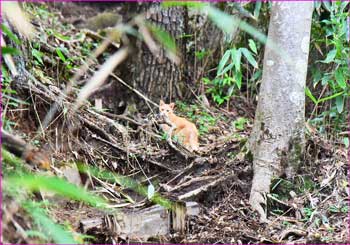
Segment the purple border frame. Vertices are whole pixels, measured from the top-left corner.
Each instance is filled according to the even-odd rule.
[[[161,0],[156,1],[148,0],[112,0],[108,1],[102,0],[27,0],[0,0],[0,22],[3,22],[1,10],[2,6],[1,2],[164,2]],[[2,219],[3,214],[2,211],[2,201],[3,197],[2,190],[2,148],[0,148],[1,155],[0,158],[0,191],[1,195],[0,200],[1,201],[0,208],[0,218],[1,216],[0,225],[0,244],[3,244]],[[233,0],[229,1],[221,0],[183,0],[181,1],[208,2],[245,2],[247,1],[252,2],[256,2],[260,0]],[[275,2],[282,2],[286,1],[291,2],[297,2],[310,1],[314,2],[318,0],[269,0]],[[350,211],[348,214],[348,240],[350,243]],[[347,152],[347,157],[348,165],[350,165],[350,146]],[[2,106],[0,109],[0,116],[1,114],[0,122],[1,132],[2,130]],[[349,140],[350,138],[350,113],[348,114],[349,132]],[[2,103],[2,85],[0,88],[0,103]],[[350,184],[350,168],[348,174],[348,181]],[[347,106],[350,112],[350,101],[348,101]],[[350,69],[350,53],[349,56],[348,63]],[[0,62],[2,65],[2,57],[0,54]],[[348,34],[350,31],[350,26],[348,26]],[[2,34],[2,30],[0,27],[0,35]],[[266,0],[262,0],[262,2],[269,2]],[[348,19],[350,19],[350,9],[349,11],[349,15]],[[2,71],[0,71],[0,78],[2,75]],[[348,203],[350,208],[350,197]],[[2,145],[1,139],[0,136],[0,145]],[[320,0],[321,3],[326,0]],[[350,194],[350,185],[348,188]],[[350,83],[350,79],[346,82]],[[347,244],[346,242],[339,244]],[[329,0],[332,1],[338,1],[336,0]],[[344,0],[349,2],[350,0]],[[349,46],[350,44],[349,40],[348,38]],[[203,243],[197,243],[200,244],[205,244]],[[151,244],[150,242],[146,244]]]

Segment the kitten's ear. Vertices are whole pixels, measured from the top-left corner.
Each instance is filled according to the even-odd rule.
[[[160,105],[161,106],[165,104],[163,100],[160,100],[159,106]]]
[[[170,103],[169,105],[171,109],[174,109],[175,105],[175,103]]]

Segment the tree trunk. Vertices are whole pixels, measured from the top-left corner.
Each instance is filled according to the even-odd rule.
[[[313,2],[273,2],[272,13],[269,26],[268,39],[265,50],[262,84],[261,85],[253,130],[250,140],[250,147],[254,159],[253,163],[254,173],[250,198],[250,202],[253,208],[257,210],[262,220],[266,221],[267,215],[262,205],[266,205],[266,198],[265,194],[269,192],[272,177],[286,174],[288,178],[294,175],[302,159],[304,148],[305,95],[304,91],[306,82],[311,22],[313,7]]]
[[[145,13],[146,19],[161,27],[165,30],[175,39],[179,53],[181,61],[180,65],[173,64],[163,53],[160,56],[156,57],[151,53],[145,43],[140,41],[137,48],[137,53],[131,61],[130,67],[131,67],[133,86],[139,89],[151,99],[157,102],[160,98],[171,102],[177,99],[183,99],[191,96],[190,86],[195,92],[196,87],[194,86],[201,78],[213,59],[214,55],[224,43],[223,32],[212,23],[206,16],[194,9],[188,9],[185,7],[178,7],[162,8],[159,3],[143,3],[136,7],[127,9],[128,14],[133,11],[140,13]],[[201,51],[203,50],[210,51],[210,55],[205,59],[200,61],[195,60],[195,51]],[[230,14],[238,15],[237,10]],[[238,30],[232,35],[235,36],[238,32]],[[191,37],[184,37],[189,34]]]
[[[156,2],[148,3],[142,2],[125,3],[110,2],[106,3],[66,3],[58,4],[62,10],[62,13],[66,19],[70,19],[76,26],[93,30],[103,29],[109,26],[101,26],[105,21],[101,22],[99,18],[94,18],[101,14],[105,13],[122,19],[124,23],[128,21],[134,16],[138,14],[143,14],[148,21],[153,23],[165,30],[175,39],[181,61],[179,65],[175,64],[167,58],[164,51],[156,57],[152,54],[146,44],[140,40],[136,40],[136,47],[126,63],[121,66],[117,71],[117,75],[130,85],[157,103],[161,99],[171,102],[177,99],[189,98],[192,94],[189,87],[195,91],[199,87],[195,86],[205,74],[205,72],[215,59],[219,52],[216,52],[223,46],[224,38],[223,32],[212,23],[207,16],[195,9],[188,9],[185,7],[176,7],[162,8],[160,2]],[[143,101],[138,97],[131,101],[129,100],[137,95],[118,82],[114,82],[105,86],[90,99],[100,100],[103,97],[103,107],[112,112],[119,114],[124,112],[126,104],[134,104],[143,105]],[[210,54],[204,59],[200,60],[195,57],[195,51],[210,51]],[[238,12],[227,5],[222,5],[226,12],[230,13],[238,16]],[[79,15],[90,17],[88,18],[83,18]],[[78,13],[79,19],[75,13]]]
[[[181,59],[181,64],[177,65],[167,58],[164,50],[156,57],[152,54],[144,42],[139,41],[137,45],[137,53],[133,58],[131,67],[133,86],[141,91],[154,101],[158,102],[161,98],[172,102],[176,98],[182,98],[189,95],[187,86],[185,85],[187,81],[185,74],[187,64],[186,53],[186,40],[181,36],[187,33],[187,9],[183,7],[162,8],[159,3],[144,3],[137,8],[137,13],[145,13],[146,19],[167,31],[172,36],[176,42],[179,54]]]

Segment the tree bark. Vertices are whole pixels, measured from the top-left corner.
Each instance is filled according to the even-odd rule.
[[[190,87],[196,92],[196,83],[204,76],[207,69],[214,61],[224,43],[224,36],[222,31],[213,24],[206,15],[195,9],[183,7],[176,7],[162,8],[160,2],[144,3],[115,3],[110,2],[105,4],[95,3],[84,4],[70,3],[65,3],[61,6],[63,15],[72,21],[79,27],[83,27],[94,30],[106,28],[106,26],[93,27],[101,22],[93,24],[91,20],[102,12],[117,16],[121,16],[122,22],[127,22],[134,16],[138,14],[143,14],[147,21],[151,22],[165,30],[175,39],[181,61],[179,65],[174,63],[166,56],[164,49],[155,57],[150,51],[146,44],[141,40],[136,40],[136,47],[127,62],[118,71],[118,75],[126,82],[137,90],[143,93],[150,99],[157,103],[161,99],[172,102],[178,99],[187,99],[192,95]],[[96,93],[92,98],[98,99],[103,98],[103,105],[112,112],[119,114],[124,112],[126,104],[132,104],[143,105],[143,100],[139,100],[138,97],[130,101],[136,95],[117,82],[113,82]],[[195,58],[195,51],[210,51],[206,58],[201,60]],[[223,4],[221,7],[227,12],[238,16],[238,12],[227,5]],[[80,15],[89,17],[87,20]],[[75,13],[80,13],[78,18]]]
[[[173,37],[176,42],[179,56],[180,54],[181,62],[178,66],[165,56],[165,49],[156,57],[152,54],[144,42],[138,40],[137,47],[138,51],[131,61],[133,86],[139,89],[151,99],[156,102],[160,99],[164,99],[168,101],[174,101],[175,98],[183,98],[189,95],[188,90],[185,84],[188,82],[185,75],[187,59],[186,58],[186,40],[181,36],[187,33],[187,9],[183,7],[162,8],[159,3],[154,3],[146,4],[144,3],[139,6],[137,12],[140,13],[145,13],[146,19],[165,30]]]
[[[305,93],[304,93],[306,81],[311,23],[313,7],[312,2],[273,2],[272,13],[270,21],[267,43],[265,49],[262,84],[261,85],[253,130],[250,139],[250,148],[254,158],[253,162],[254,174],[250,198],[251,206],[260,213],[261,220],[266,221],[266,211],[262,205],[266,205],[266,195],[269,191],[272,177],[284,174],[291,178],[297,170],[302,158],[304,149]]]

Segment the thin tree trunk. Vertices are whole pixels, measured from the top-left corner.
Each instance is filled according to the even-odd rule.
[[[313,4],[312,2],[273,2],[267,44],[265,50],[262,84],[261,85],[253,130],[250,140],[250,145],[253,156],[254,174],[250,198],[250,202],[253,208],[259,212],[261,219],[266,221],[266,210],[261,206],[266,204],[266,193],[269,193],[272,177],[286,174],[288,178],[294,175],[300,164],[303,155],[304,147],[305,95],[304,91],[306,80]]]

